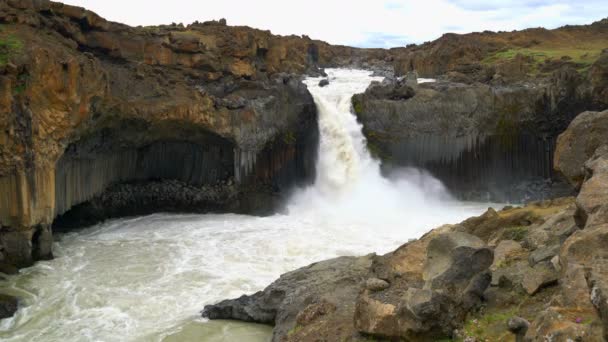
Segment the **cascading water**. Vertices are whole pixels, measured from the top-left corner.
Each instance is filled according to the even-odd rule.
[[[317,85],[319,79],[310,78],[306,81],[318,107],[321,136],[316,184],[299,191],[288,204],[289,213],[265,218],[237,215],[178,215],[158,214],[137,218],[115,220],[61,236],[55,247],[56,259],[40,263],[0,282],[13,294],[23,299],[23,305],[14,318],[0,321],[0,341],[267,341],[271,328],[232,322],[202,322],[198,317],[203,305],[261,289],[283,273],[316,261],[342,255],[359,255],[373,252],[384,253],[440,224],[458,221],[482,211],[483,205],[457,203],[451,200],[439,182],[421,171],[406,170],[392,179],[382,178],[377,160],[370,157],[360,127],[350,112],[350,99],[353,94],[364,90],[373,79],[367,71],[329,70],[330,85],[322,88]]]

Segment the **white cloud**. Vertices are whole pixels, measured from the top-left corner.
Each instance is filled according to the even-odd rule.
[[[382,47],[396,46],[432,40],[447,32],[463,33],[487,30],[510,30],[541,26],[551,28],[567,24],[586,24],[608,15],[608,1],[591,0],[587,1],[511,0],[486,1],[476,0],[309,0],[302,1],[272,0],[223,0],[219,1],[181,0],[165,1],[133,0],[63,0],[67,3],[88,8],[108,19],[133,25],[167,24],[173,22],[191,23],[196,20],[201,21],[226,18],[231,25],[246,25],[262,29],[268,29],[277,34],[304,34],[336,44]]]

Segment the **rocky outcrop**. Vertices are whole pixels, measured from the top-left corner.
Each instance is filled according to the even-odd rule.
[[[457,73],[475,81],[487,82],[497,77],[504,79],[517,80],[531,76],[542,76],[552,72],[566,65],[574,68],[583,69],[596,60],[598,54],[606,45],[606,32],[608,32],[608,18],[588,25],[576,26],[570,25],[551,30],[537,28],[507,32],[494,32],[488,31],[463,34],[446,33],[437,40],[418,45],[412,44],[399,53],[395,61],[395,71],[399,76],[415,70],[423,77],[434,77],[451,73]],[[579,50],[589,53],[580,58],[570,52]]]
[[[575,115],[574,108],[585,106],[585,100],[592,96],[584,91],[586,81],[565,69],[559,71],[546,83],[527,82],[502,85],[468,84],[440,81],[407,87],[404,81],[396,80],[373,84],[362,94],[353,96],[353,107],[366,135],[370,151],[382,160],[384,168],[388,172],[395,167],[411,166],[426,168],[443,182],[459,197],[469,199],[503,201],[535,200],[570,194],[569,188],[553,172],[553,153],[557,136],[568,124]]]
[[[447,230],[443,232],[435,232],[409,245],[401,246],[398,258],[395,255],[376,260],[374,274],[388,280],[390,286],[380,291],[364,290],[359,296],[354,314],[355,328],[359,333],[390,339],[429,340],[449,335],[462,324],[467,311],[479,304],[484,291],[490,283],[490,274],[486,271],[492,263],[493,253],[481,239],[466,233]],[[424,263],[410,268],[400,276],[396,273],[387,275],[387,271],[398,272],[393,268],[409,259],[415,261],[417,257],[423,257]],[[426,255],[417,256],[419,247],[415,244],[425,244]]]
[[[557,141],[554,166],[573,186],[580,188],[585,178],[585,163],[595,152],[601,145],[606,144],[606,133],[608,130],[608,111],[602,112],[586,112],[579,115],[572,122],[569,129],[560,135]]]
[[[203,316],[212,319],[234,319],[275,325],[273,340],[280,341],[288,336],[294,336],[304,327],[325,321],[327,316],[333,317],[338,316],[345,318],[352,312],[354,299],[357,295],[359,284],[365,280],[373,259],[373,254],[362,257],[342,257],[320,262],[283,275],[276,281],[265,289],[250,296],[245,296],[232,300],[226,300],[214,305],[207,305],[203,311]],[[340,329],[349,334],[353,324],[348,320],[318,332],[329,338],[335,339]]]
[[[381,159],[386,171],[394,167],[411,166],[426,168],[445,183],[458,197],[477,200],[510,201],[537,200],[572,194],[568,186],[553,171],[553,154],[557,137],[577,114],[586,110],[605,110],[608,106],[606,91],[608,18],[586,26],[568,26],[552,30],[540,28],[509,32],[486,32],[461,35],[447,34],[432,42],[409,46],[398,54],[395,64],[395,75],[406,77],[412,73],[438,79],[436,84],[421,84],[398,96],[395,91],[406,82],[399,79],[374,85],[353,99],[354,109],[363,125],[369,148]]]

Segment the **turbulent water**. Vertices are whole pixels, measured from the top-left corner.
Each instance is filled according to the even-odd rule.
[[[297,191],[288,206],[288,213],[263,218],[239,215],[180,215],[158,214],[137,218],[114,220],[59,237],[55,245],[56,260],[38,263],[1,283],[12,293],[24,299],[16,317],[0,321],[0,341],[268,341],[270,334],[270,327],[232,322],[205,322],[199,319],[199,312],[205,304],[259,290],[283,273],[311,262],[342,255],[359,255],[371,252],[384,253],[440,224],[458,221],[481,212],[483,205],[459,203],[452,200],[438,181],[418,170],[404,170],[389,179],[381,177],[378,162],[369,156],[360,126],[350,111],[350,96],[364,90],[373,79],[366,71],[328,70],[330,85],[322,88],[317,85],[320,79],[311,78],[306,81],[318,107],[321,138],[315,186]]]

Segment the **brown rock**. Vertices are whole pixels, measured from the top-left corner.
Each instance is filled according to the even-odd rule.
[[[522,250],[521,244],[516,241],[512,240],[504,240],[499,242],[499,243],[494,250],[494,260],[492,265],[490,268],[491,270],[495,270],[500,267],[504,266],[505,262],[511,255],[516,254]]]
[[[541,288],[552,285],[557,283],[558,279],[558,272],[554,269],[552,264],[548,263],[542,263],[536,265],[525,274],[522,281],[522,285],[523,287],[529,295],[533,295],[538,292]]]
[[[310,324],[315,320],[321,317],[331,313],[336,310],[336,305],[332,303],[325,300],[321,300],[320,302],[308,305],[304,310],[299,313],[296,318],[296,323],[301,326],[305,326]]]
[[[606,132],[608,132],[608,111],[602,112],[585,112],[578,115],[571,123],[567,130],[558,137],[555,154],[554,163],[554,168],[562,174],[575,187],[580,188],[585,177],[584,165],[587,160],[592,157],[596,149],[606,142]]]
[[[381,279],[375,278],[371,278],[366,280],[365,284],[365,288],[368,290],[373,292],[380,291],[384,290],[390,287],[390,284],[386,281]]]
[[[608,223],[608,145],[604,145],[596,149],[595,153],[585,164],[585,168],[587,172],[587,177],[577,198],[578,215],[581,221],[580,223],[587,229],[598,225],[602,225]],[[608,129],[604,132],[608,137]]]

